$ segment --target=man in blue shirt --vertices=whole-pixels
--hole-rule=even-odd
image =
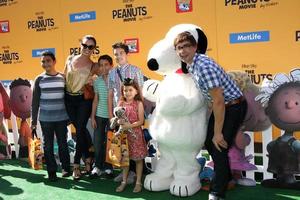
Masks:
[[[247,108],[247,104],[242,95],[242,93],[236,84],[217,63],[206,55],[197,53],[197,42],[190,32],[182,32],[174,39],[174,46],[177,54],[187,66],[188,71],[191,75],[196,85],[205,97],[212,111],[209,121],[205,145],[214,162],[215,177],[212,181],[210,189],[209,200],[215,200],[224,199],[227,185],[231,178],[231,174],[228,157],[228,150],[232,144],[236,134],[245,116]]]

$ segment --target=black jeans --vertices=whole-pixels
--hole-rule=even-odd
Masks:
[[[89,148],[93,145],[92,143],[92,139],[86,127],[87,125],[88,120],[90,116],[92,107],[92,100],[85,100],[83,96],[84,95],[81,95],[73,96],[66,93],[65,96],[65,102],[67,111],[70,119],[76,130],[76,150],[74,160],[74,164],[80,164],[80,160],[83,155],[85,159],[86,158],[92,157],[92,152],[89,151]]]
[[[205,145],[214,162],[214,169],[215,175],[211,183],[210,192],[220,197],[225,198],[225,194],[227,187],[228,182],[231,180],[231,172],[229,164],[228,151],[232,144],[239,128],[240,128],[246,114],[247,108],[247,103],[245,100],[238,104],[235,104],[225,108],[225,116],[224,123],[222,131],[224,139],[228,145],[228,149],[221,148],[222,150],[221,152],[217,150],[212,141],[214,134],[214,125],[215,121],[213,112],[211,115],[209,121],[207,133],[207,137],[205,143]]]
[[[95,166],[101,170],[103,171],[107,169],[112,169],[112,166],[109,164],[105,162],[106,155],[106,151],[107,133],[107,128],[109,125],[109,120],[108,118],[96,117],[95,116],[97,127],[94,131],[94,137],[95,157]]]
[[[49,122],[44,122],[40,121],[43,136],[44,140],[44,152],[47,169],[48,173],[55,173],[57,170],[57,166],[56,161],[54,155],[54,133],[55,135],[57,140],[59,151],[59,157],[62,165],[62,169],[66,171],[70,171],[70,159],[67,142],[67,121]]]

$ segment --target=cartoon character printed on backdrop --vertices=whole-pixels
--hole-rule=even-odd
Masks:
[[[21,118],[20,132],[19,138],[20,152],[19,156],[22,157],[27,157],[28,155],[28,138],[31,137],[31,130],[26,120],[27,118],[31,118],[30,117],[32,98],[32,94],[31,85],[29,81],[25,79],[19,78],[20,79],[16,79],[9,85],[10,91],[10,101],[9,101],[12,112],[18,117]]]
[[[262,185],[266,187],[282,188],[286,188],[300,190],[300,181],[296,181],[295,174],[300,174],[300,141],[294,137],[294,132],[300,130],[300,122],[299,118],[300,110],[300,68],[291,70],[289,75],[282,73],[277,74],[272,81],[263,81],[265,87],[262,88],[260,93],[256,99],[262,103],[265,108],[265,111],[274,125],[280,129],[284,130],[284,134],[268,144],[267,147],[269,161],[267,170],[272,173],[278,175],[273,179],[267,179],[262,181]]]
[[[191,8],[192,7],[191,0],[177,0],[178,7],[180,10],[181,11],[189,11]]]
[[[269,128],[271,124],[269,117],[265,114],[264,109],[261,103],[256,101],[255,98],[259,93],[260,87],[252,83],[251,80],[246,72],[238,71],[229,71],[228,73],[232,79],[236,81],[244,96],[247,102],[248,109],[243,123],[235,138],[235,142],[229,150],[229,155],[230,165],[232,172],[233,179],[233,183],[246,186],[256,186],[256,181],[252,179],[243,177],[242,175],[242,171],[247,171],[256,170],[257,168],[254,164],[250,163],[250,160],[253,159],[253,155],[245,155],[245,151],[246,147],[250,144],[251,139],[249,135],[244,132],[249,131],[253,132],[258,131],[263,131]]]
[[[9,106],[9,97],[2,83],[0,81],[0,160],[7,158],[9,158],[11,154],[10,145],[9,147],[7,133],[8,133],[7,129],[4,123],[4,119],[9,119],[11,114],[11,110]]]
[[[197,162],[196,157],[203,146],[206,137],[207,121],[207,106],[203,96],[196,87],[194,82],[189,74],[183,74],[180,69],[181,63],[174,50],[173,42],[176,35],[184,31],[190,31],[201,45],[199,51],[205,53],[207,46],[207,38],[198,26],[190,24],[180,24],[171,28],[164,39],[157,42],[150,50],[148,54],[148,68],[165,76],[161,82],[156,80],[149,80],[144,83],[143,90],[144,97],[149,100],[156,103],[156,107],[149,119],[149,131],[153,139],[157,141],[160,154],[160,159],[159,159],[154,173],[147,175],[144,182],[144,186],[147,190],[156,191],[169,190],[171,194],[178,196],[190,196],[196,193],[201,187],[200,181],[198,174],[200,170],[200,166]]]

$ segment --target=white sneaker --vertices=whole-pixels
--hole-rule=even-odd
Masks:
[[[114,182],[121,182],[123,179],[123,174],[122,171],[119,175],[114,178]]]
[[[110,169],[106,169],[104,172],[107,174],[112,174],[112,170]]]
[[[131,171],[129,171],[127,182],[127,184],[131,184],[135,182],[136,176],[135,172]],[[117,182],[121,182],[123,179],[123,173],[121,172],[118,176],[114,178],[114,181]]]
[[[129,184],[133,184],[134,183],[136,179],[136,175],[135,172],[131,171],[129,171],[127,182]]]
[[[100,169],[96,167],[94,167],[91,173],[92,176],[100,176],[102,173]]]
[[[209,194],[208,199],[209,200],[225,200],[223,198],[215,196],[214,194]]]

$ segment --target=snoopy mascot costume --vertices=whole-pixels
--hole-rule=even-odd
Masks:
[[[196,159],[197,154],[199,153],[205,142],[208,121],[207,116],[207,105],[201,92],[196,87],[190,75],[181,72],[186,70],[185,66],[176,55],[173,44],[175,38],[180,32],[188,31],[194,36],[199,45],[198,51],[205,54],[207,47],[207,38],[198,26],[190,24],[180,24],[171,28],[164,39],[157,42],[150,50],[148,54],[148,68],[164,76],[164,78],[161,82],[156,80],[149,80],[144,83],[143,90],[144,97],[149,100],[156,103],[156,107],[149,120],[149,131],[153,139],[157,141],[160,154],[160,158],[158,161],[155,172],[146,176],[144,183],[144,187],[148,190],[155,191],[169,190],[172,195],[183,197],[190,196],[196,193],[201,187],[199,176],[200,166]]]

